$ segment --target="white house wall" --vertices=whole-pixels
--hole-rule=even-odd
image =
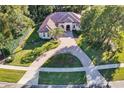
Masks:
[[[60,23],[59,22],[58,27],[61,27],[62,24],[64,27],[64,31],[66,31],[66,25],[70,25],[71,32],[73,30],[80,30],[79,24],[75,23]],[[72,27],[75,25],[75,28]]]
[[[40,34],[39,32],[39,37],[43,39],[51,39],[50,35],[48,35],[48,32],[41,32]]]

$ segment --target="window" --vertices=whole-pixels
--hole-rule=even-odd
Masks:
[[[45,37],[45,33],[43,33],[43,37]]]

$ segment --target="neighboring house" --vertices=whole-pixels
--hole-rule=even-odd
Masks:
[[[54,13],[53,13],[47,16],[45,20],[43,22],[38,31],[38,33],[40,37],[40,38],[45,39],[50,39],[51,38],[51,34],[50,36],[48,32],[49,31],[58,27],[59,27],[63,28],[65,32],[68,31],[76,30],[74,31],[79,30],[80,30],[80,21],[81,15],[79,14],[77,14],[73,12],[56,12]]]

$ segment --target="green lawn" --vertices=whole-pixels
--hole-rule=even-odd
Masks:
[[[0,82],[10,82],[14,83],[18,82],[18,79],[19,81],[24,74],[25,72],[26,71],[16,70],[2,69],[0,69],[0,70]]]
[[[106,80],[110,81],[123,80],[124,80],[124,68],[117,68],[115,69],[116,68],[112,69],[99,70],[101,74],[105,77]]]
[[[39,37],[37,32],[35,31],[34,31],[28,36],[27,36],[23,45],[17,47],[16,50],[15,50],[13,55],[14,59],[12,62],[8,63],[9,65],[24,66],[28,66],[41,54],[51,49],[55,48],[59,45],[58,41],[50,40],[41,40]],[[25,57],[26,62],[24,62],[23,63],[22,58],[24,59]],[[34,52],[38,55],[34,55],[33,53]],[[29,61],[29,62],[26,61],[30,60]],[[33,55],[30,55],[31,54]]]
[[[74,84],[82,84],[86,83],[86,77],[85,72],[58,72],[60,73],[54,72],[40,72],[39,75],[39,84],[51,84],[55,85],[53,84],[57,85],[61,85]]]
[[[88,44],[84,41],[86,41],[84,37],[83,36],[79,36],[78,40],[77,38],[76,41],[79,46],[80,46],[83,51],[85,51],[86,54],[91,58],[92,62],[96,65],[109,64],[120,63],[124,63],[124,50],[123,48],[122,53],[116,53],[116,55],[109,61],[107,61],[107,60],[109,56],[106,54],[109,52],[105,51],[104,51],[100,49],[95,49],[90,47],[92,46],[88,46]]]
[[[45,61],[45,65],[44,63],[43,67],[81,67],[82,65],[79,59],[76,57],[70,54],[64,54],[66,53],[62,54],[59,54],[52,57],[48,60],[47,61],[46,63]]]

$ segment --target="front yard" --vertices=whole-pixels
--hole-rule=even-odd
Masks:
[[[61,85],[76,84],[85,84],[86,82],[86,77],[85,72],[58,72],[60,73],[54,72],[40,72],[39,75],[39,84],[46,84],[57,85]]]
[[[14,70],[4,69],[0,69],[0,82],[6,82],[15,83],[19,81],[17,80],[20,80],[23,75],[24,75],[25,71],[19,70]]]
[[[73,56],[74,55],[63,53],[65,54],[59,54],[52,57],[48,60],[47,59],[47,63],[46,61],[44,65],[42,66],[44,67],[82,67],[82,65],[80,61],[77,57]]]
[[[59,42],[54,40],[41,40],[38,35],[39,34],[35,31],[33,31],[29,37],[27,35],[26,39],[27,38],[24,43],[24,44],[21,45],[17,47],[12,56],[13,57],[13,61],[9,63],[6,63],[10,65],[23,66],[29,66],[38,56],[47,51],[51,49],[56,48],[59,44]]]

